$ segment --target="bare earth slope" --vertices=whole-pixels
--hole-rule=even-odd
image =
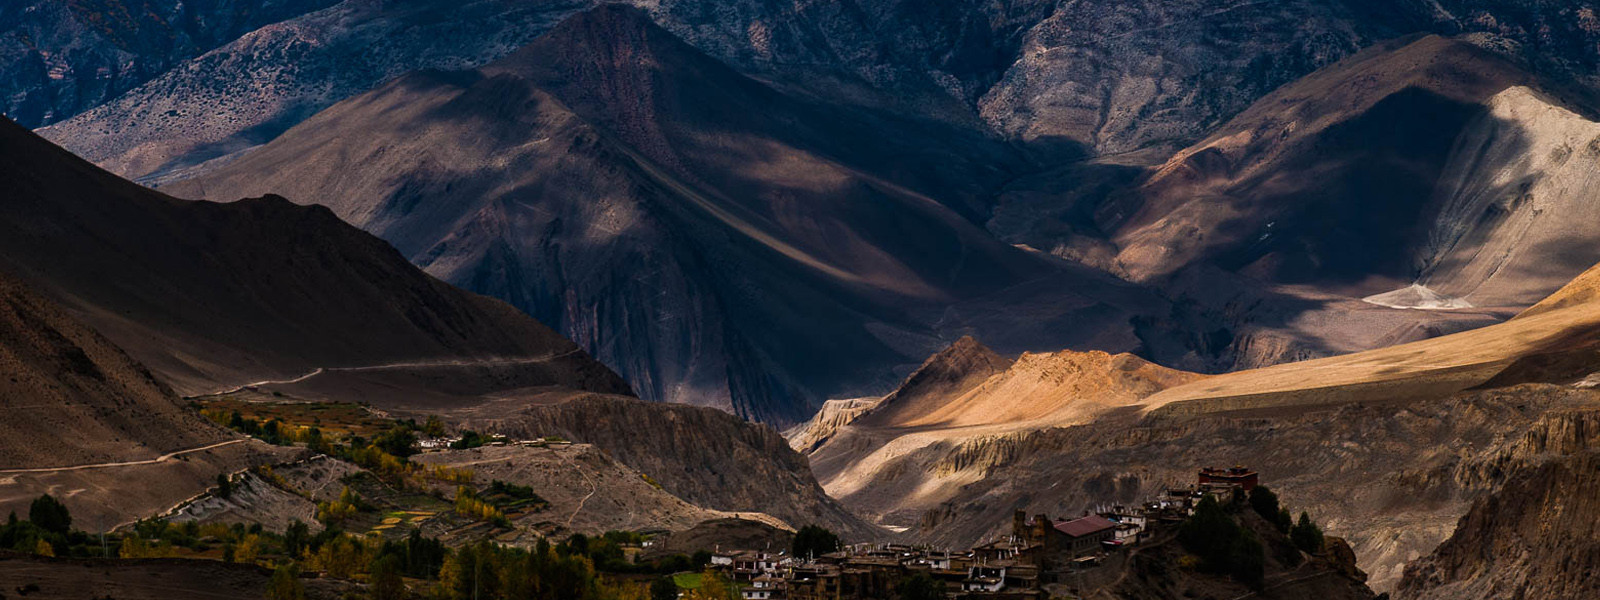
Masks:
[[[205,393],[262,379],[299,376],[318,367],[371,365],[404,360],[460,360],[550,357],[569,366],[546,383],[606,392],[626,392],[626,386],[556,333],[502,303],[460,291],[417,271],[389,246],[344,224],[325,209],[299,207],[273,196],[227,204],[179,201],[114,177],[8,122],[0,122],[0,179],[7,183],[0,209],[0,262],[124,349],[183,394]]]
[[[935,506],[965,485],[976,483],[971,471],[926,480],[902,477],[896,465],[908,456],[945,451],[965,440],[991,440],[1043,428],[1086,423],[1137,404],[1156,391],[1200,377],[1154,365],[1134,356],[1072,351],[1024,355],[1014,362],[1003,360],[973,340],[964,339],[932,358],[899,389],[887,396],[868,413],[836,429],[833,434],[807,452],[824,488],[859,513],[879,519],[881,524],[905,527],[916,515],[907,513],[907,508]]]
[[[861,541],[877,539],[882,531],[866,523],[825,494],[812,475],[805,457],[791,449],[784,438],[767,426],[750,423],[715,409],[674,404],[646,403],[634,398],[590,396],[551,403],[523,404],[513,409],[491,406],[479,411],[459,411],[450,417],[469,428],[506,434],[519,440],[551,435],[595,446],[620,463],[657,481],[664,491],[694,505],[727,513],[767,513],[794,528],[813,523],[826,526],[847,539]]]
[[[172,451],[225,441],[233,437],[179,406],[173,393],[155,377],[94,331],[11,278],[0,276],[0,373],[0,405],[7,416],[0,424],[0,468],[68,466],[106,461],[148,459]]]
[[[1168,413],[1210,412],[1262,408],[1304,407],[1322,404],[1399,400],[1442,395],[1489,383],[1501,385],[1523,381],[1553,381],[1568,383],[1587,374],[1583,358],[1592,355],[1600,334],[1600,304],[1592,301],[1591,295],[1600,272],[1592,268],[1530,310],[1507,322],[1466,332],[1365,352],[1220,375],[1163,391],[1148,398],[1146,410]],[[1578,357],[1572,364],[1552,360],[1557,357]]]
[[[77,528],[98,531],[160,512],[208,488],[217,473],[230,472],[284,457],[292,452],[237,437],[184,409],[175,395],[142,366],[77,319],[8,276],[0,275],[0,373],[0,413],[0,513],[25,513],[30,502],[45,492],[58,495],[72,508]]]
[[[1135,279],[1159,277],[1200,261],[1212,261],[1229,270],[1245,269],[1266,281],[1310,282],[1393,273],[1408,267],[1394,251],[1409,244],[1458,134],[1484,110],[1483,103],[1507,87],[1527,83],[1532,77],[1500,58],[1466,44],[1437,37],[1386,42],[1274,91],[1212,133],[1207,139],[1176,154],[1141,187],[1137,195],[1100,209],[1099,216],[1121,250],[1118,260]]]

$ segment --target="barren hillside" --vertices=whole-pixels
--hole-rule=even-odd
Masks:
[[[9,122],[0,122],[0,179],[7,187],[0,209],[0,263],[121,347],[183,395],[211,392],[260,380],[298,377],[321,367],[367,366],[410,361],[451,361],[546,357],[567,367],[551,374],[546,383],[625,394],[627,386],[556,333],[505,304],[457,290],[416,270],[387,244],[346,225],[325,209],[300,207],[270,196],[226,204],[177,200],[114,177]]]

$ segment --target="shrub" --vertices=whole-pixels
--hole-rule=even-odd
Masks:
[[[827,529],[817,525],[806,525],[797,532],[793,542],[791,556],[798,557],[819,556],[837,551],[840,547],[840,541],[837,535]]]
[[[1298,522],[1290,532],[1290,538],[1293,544],[1302,551],[1312,554],[1320,553],[1324,546],[1324,534],[1316,524],[1312,521],[1307,513],[1302,512]]]
[[[1275,493],[1265,486],[1258,485],[1249,492],[1248,501],[1253,510],[1268,522],[1276,522],[1281,509],[1279,499]]]
[[[650,596],[651,600],[678,600],[679,589],[673,578],[669,576],[661,576],[653,581],[650,588]]]
[[[299,578],[299,569],[292,563],[285,563],[276,569],[270,581],[266,596],[268,600],[305,600],[305,592],[304,587]]]

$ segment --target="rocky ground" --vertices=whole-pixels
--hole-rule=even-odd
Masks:
[[[105,560],[59,559],[16,554],[8,551],[0,554],[0,590],[7,594],[16,593],[18,597],[43,598],[96,598],[109,597],[121,600],[217,600],[223,598],[259,598],[265,596],[271,571],[259,566],[204,560],[167,559]],[[348,582],[309,578],[304,580],[307,597],[314,600],[333,600],[360,588]],[[36,585],[38,591],[18,592]]]

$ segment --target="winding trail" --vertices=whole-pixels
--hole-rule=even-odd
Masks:
[[[469,367],[485,366],[490,367],[545,363],[579,353],[583,350],[576,347],[567,351],[543,357],[506,359],[417,361],[354,367],[328,367],[318,368],[299,376],[287,379],[264,380],[243,384],[232,388],[189,396],[185,399],[202,398],[236,393],[249,389],[269,385],[289,385],[304,382],[320,375],[335,372],[353,372],[376,371],[415,368]]]
[[[580,468],[570,459],[557,452],[555,455],[584,478],[591,488],[588,494],[581,498],[577,506],[566,521],[566,528],[570,530],[573,522],[578,514],[582,511],[587,501],[598,492],[598,486],[587,472]]]
[[[134,461],[100,463],[61,467],[55,467],[0,470],[0,475],[7,474],[48,473],[119,467],[155,464],[168,461],[179,456],[246,442],[249,439],[234,439],[204,446],[171,452],[153,459]]]

